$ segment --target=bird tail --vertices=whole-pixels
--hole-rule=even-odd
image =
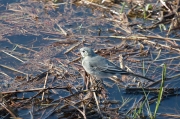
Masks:
[[[144,76],[132,73],[129,73],[130,75],[135,76],[148,80],[152,82],[156,82],[155,81],[151,79]]]

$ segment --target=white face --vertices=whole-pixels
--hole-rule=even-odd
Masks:
[[[88,54],[88,51],[86,47],[84,47],[80,49],[81,56],[84,57],[88,56],[89,52]]]

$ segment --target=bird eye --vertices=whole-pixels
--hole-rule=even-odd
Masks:
[[[83,50],[82,52],[84,53],[86,51]]]

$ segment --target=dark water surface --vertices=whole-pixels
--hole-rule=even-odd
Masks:
[[[6,10],[6,5],[8,4],[13,6],[15,2],[17,6],[17,4],[23,2],[20,0],[0,0],[0,12],[3,16],[8,18],[5,21],[2,17],[0,20],[1,29],[5,30],[0,32],[2,37],[0,40],[0,64],[15,68],[26,73],[33,74],[31,75],[35,76],[49,68],[40,68],[36,71],[31,67],[25,67],[30,64],[39,65],[32,62],[36,61],[45,63],[48,58],[49,63],[50,61],[56,58],[60,58],[62,61],[67,59],[71,61],[78,57],[78,49],[74,50],[68,54],[63,54],[67,49],[72,47],[72,45],[63,44],[58,47],[49,47],[55,42],[59,41],[72,40],[85,41],[83,45],[92,47],[96,49],[106,48],[110,48],[120,44],[121,43],[121,39],[106,37],[109,36],[114,35],[114,33],[108,31],[111,29],[120,30],[118,24],[113,23],[109,16],[106,13],[104,17],[97,9],[88,8],[85,6],[77,6],[74,4],[70,4],[70,2],[62,1],[59,3],[58,8],[54,8],[50,6],[46,11],[45,6],[40,2],[32,3],[27,1],[27,4],[21,5],[27,7],[24,11],[24,13],[19,12],[21,17],[14,17],[17,19],[12,18],[18,21],[11,21],[11,18],[12,17],[7,17],[9,11],[10,10]],[[129,94],[124,91],[126,90],[117,86],[119,85],[113,85],[113,87],[111,88],[106,87],[108,92],[108,99],[114,100],[118,100],[122,102],[127,99],[131,101],[126,105],[119,111],[127,110],[132,107],[133,104],[141,98],[144,94]],[[179,73],[179,58],[176,59],[156,62],[146,63],[145,66],[152,66],[148,69],[152,72],[147,75],[153,77],[155,75],[155,79],[160,79],[162,75],[156,75],[157,74],[161,74],[162,67],[159,66],[164,62],[170,64],[167,70],[168,76],[172,76]],[[165,97],[162,101],[159,108],[158,113],[166,113],[179,114],[180,100],[179,102],[180,97],[176,95],[177,96]],[[0,79],[3,84],[14,83],[13,80],[16,76],[24,76],[23,74],[15,72],[4,67],[0,67],[0,72],[4,72],[12,78],[6,82],[4,76],[1,76]],[[141,34],[146,35],[152,35],[155,33],[165,37],[165,31],[161,32],[158,28],[148,31],[140,31],[134,27],[133,33]],[[62,90],[57,90],[57,94],[51,93],[48,98],[55,100],[69,95],[69,92]],[[179,56],[177,53],[171,52],[167,50],[163,50],[163,55],[159,56],[157,60]],[[17,113],[20,117],[28,119],[27,116],[30,116],[29,111],[32,109],[25,108],[17,109]],[[178,78],[174,81],[169,81],[164,84],[170,87],[178,87],[180,86]],[[157,57],[160,50],[158,49],[153,49],[151,46],[150,51],[152,54],[149,58],[153,60]],[[35,93],[18,93],[17,96],[19,98],[23,97],[28,98],[32,97]],[[24,63],[8,55],[1,51],[4,51],[14,55],[24,61]],[[82,78],[78,78],[78,83],[74,81],[70,83],[74,85],[82,84]],[[150,104],[150,109],[153,113],[155,108],[156,103]],[[151,23],[151,21],[146,21],[142,19],[137,21],[145,24]],[[65,36],[60,28],[60,27],[66,31],[70,35]],[[65,84],[69,81],[65,80],[60,81],[56,82],[57,84],[60,82]],[[48,118],[53,119],[59,117],[55,114]],[[158,40],[158,44],[167,42],[163,40],[162,41]],[[137,66],[127,62],[127,66]],[[121,31],[121,35],[126,33],[123,31]],[[172,37],[177,38],[175,35],[171,34]],[[27,48],[24,48],[19,46],[18,48],[17,44]],[[145,50],[149,48],[149,46],[145,46]],[[68,71],[72,73],[78,73],[74,71]],[[43,86],[43,83],[38,85],[39,87]],[[36,14],[38,16],[37,21],[35,18]],[[61,67],[61,64],[57,64],[55,65]],[[5,26],[11,26],[9,29]],[[71,66],[67,67],[72,70]],[[31,10],[31,13],[26,12]],[[74,80],[76,78],[70,77]],[[129,41],[126,43],[131,44]],[[128,53],[122,53],[125,55]],[[142,62],[138,64],[142,65]],[[160,87],[157,84],[156,87]],[[20,8],[19,8],[17,9],[24,10]],[[154,41],[157,41],[155,38]],[[25,49],[30,48],[31,50],[27,49]],[[147,57],[144,57],[145,60]],[[37,52],[31,51],[33,50]],[[115,61],[116,63],[119,61]],[[111,81],[108,82],[112,83]]]

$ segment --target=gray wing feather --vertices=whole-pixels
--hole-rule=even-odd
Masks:
[[[97,56],[95,57],[91,60],[90,65],[94,70],[96,70],[106,73],[118,74],[116,73],[123,74],[128,74],[130,73],[126,71],[121,69],[121,68],[117,66],[111,62],[104,58],[100,56]]]
[[[96,72],[100,72],[112,74],[114,75],[115,74],[119,74],[132,75],[140,77],[146,79],[150,81],[153,81],[154,83],[154,80],[148,78],[140,75],[128,72],[122,69],[106,59],[98,55],[95,56],[90,58],[89,57],[88,66],[90,67],[91,71]]]

